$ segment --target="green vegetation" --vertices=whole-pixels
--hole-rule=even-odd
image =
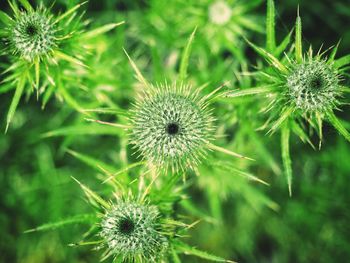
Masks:
[[[345,0],[326,3],[322,1],[224,0],[148,0],[105,0],[101,1],[57,0],[8,0],[0,3],[0,86],[2,134],[0,138],[1,223],[0,262],[117,262],[122,263],[177,262],[342,262],[350,257],[350,218],[348,180],[350,173],[350,119],[348,115],[350,86],[350,36],[348,26],[350,10]]]

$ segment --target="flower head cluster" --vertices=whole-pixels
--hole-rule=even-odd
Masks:
[[[199,96],[199,91],[192,90],[189,86],[176,84],[172,86],[164,85],[153,87],[145,92],[144,96],[137,102],[132,119],[133,128],[132,133],[132,142],[140,152],[142,156],[154,164],[163,167],[169,167],[176,171],[187,166],[192,167],[202,159],[206,153],[206,147],[213,136],[212,118],[206,98]]]
[[[101,223],[101,230],[100,235],[106,242],[108,249],[108,254],[112,255],[115,257],[122,256],[123,260],[128,260],[128,262],[135,262],[134,259],[140,259],[149,262],[155,262],[162,257],[168,246],[167,238],[161,233],[161,225],[159,222],[159,212],[156,206],[149,205],[131,201],[120,201],[108,211]]]
[[[337,72],[323,60],[317,60],[306,61],[300,64],[294,65],[290,73],[287,77],[286,85],[287,89],[286,95],[290,103],[295,105],[295,107],[305,112],[320,112],[324,113],[336,107],[339,103],[338,98],[340,94],[339,79]]]
[[[49,54],[56,45],[55,39],[55,35],[56,31],[55,26],[51,18],[46,11],[41,8],[38,11],[26,12],[23,11],[13,22],[10,28],[10,35],[9,42],[13,49],[13,52],[30,61],[37,57],[41,57]]]

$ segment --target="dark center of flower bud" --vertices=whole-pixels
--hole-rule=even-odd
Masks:
[[[32,25],[28,25],[26,28],[26,32],[29,36],[33,36],[37,34],[37,30],[38,31],[36,26]]]
[[[311,78],[310,84],[309,84],[311,89],[316,90],[318,90],[322,88],[323,84],[323,80],[321,76],[315,76],[312,80]]]
[[[179,130],[179,125],[176,123],[171,123],[167,124],[166,128],[166,132],[170,135],[174,135],[178,134]]]
[[[135,228],[135,224],[134,223],[131,219],[127,218],[122,218],[124,219],[121,219],[118,225],[118,229],[120,233],[127,235],[132,233],[133,232]]]

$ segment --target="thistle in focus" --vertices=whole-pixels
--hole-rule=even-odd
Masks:
[[[200,89],[194,90],[189,86],[182,84],[174,84],[170,86],[166,84],[155,87],[151,86],[146,88],[138,101],[133,111],[131,139],[132,143],[145,158],[156,165],[167,168],[170,167],[173,171],[177,171],[187,167],[194,168],[206,156],[208,146],[214,137],[213,118],[208,107],[208,100],[200,96]]]
[[[168,247],[168,242],[166,236],[161,233],[162,229],[162,225],[160,221],[160,213],[157,207],[151,205],[138,203],[138,202],[130,200],[123,201],[119,199],[102,218],[100,235],[105,241],[106,250],[105,254],[107,257],[111,255],[116,258],[120,257],[123,258],[123,262],[136,262],[139,258],[141,261],[158,262],[163,256]]]
[[[350,92],[350,88],[342,84],[345,68],[350,62],[350,55],[336,60],[337,46],[330,50],[328,55],[320,50],[315,54],[311,46],[305,54],[302,49],[302,26],[299,11],[296,21],[294,46],[288,51],[291,34],[287,35],[285,39],[277,46],[275,38],[275,12],[273,0],[268,0],[266,27],[267,37],[265,48],[259,47],[247,40],[251,47],[268,63],[269,67],[262,68],[255,74],[259,86],[245,90],[233,92],[230,96],[235,97],[246,95],[260,95],[269,100],[263,110],[269,114],[269,118],[262,128],[268,128],[270,134],[281,129],[281,136],[282,158],[289,188],[289,192],[291,195],[292,175],[292,169],[289,148],[290,132],[296,134],[302,141],[307,142],[313,147],[310,137],[315,130],[319,137],[319,147],[320,149],[323,137],[322,131],[323,121],[329,122],[350,142],[350,135],[333,112],[344,104],[343,97],[344,92]],[[309,127],[310,133],[306,131],[305,122]]]
[[[0,21],[1,25],[0,34],[3,40],[1,44],[1,55],[5,57],[9,64],[3,71],[4,79],[0,87],[0,94],[14,89],[15,93],[7,115],[6,131],[7,130],[22,96],[25,92],[28,96],[35,91],[38,97],[42,94],[42,102],[43,108],[52,96],[56,95],[64,100],[75,109],[79,110],[79,105],[69,91],[70,83],[75,82],[75,87],[79,86],[77,79],[77,72],[82,69],[87,67],[84,63],[85,58],[93,47],[89,45],[89,40],[112,29],[120,24],[110,24],[88,31],[85,30],[87,23],[82,20],[83,15],[76,12],[85,2],[79,4],[58,15],[53,14],[52,7],[46,8],[42,3],[35,8],[26,0],[12,1],[8,1],[12,11],[12,17],[0,10]]]
[[[115,191],[111,200],[107,201],[98,194],[74,178],[81,187],[94,211],[89,214],[76,215],[58,222],[49,223],[27,231],[27,233],[54,229],[72,224],[87,224],[91,226],[81,241],[71,244],[71,246],[92,246],[97,250],[103,251],[101,257],[101,261],[111,258],[113,262],[136,263],[182,262],[179,254],[191,255],[211,261],[220,262],[233,262],[189,246],[181,240],[196,223],[189,224],[179,221],[175,205],[182,199],[181,189],[176,184],[177,180],[170,179],[164,182],[163,187],[154,187],[154,178],[150,181],[145,178],[137,180],[138,183],[126,185],[114,179],[107,182]],[[102,170],[109,177],[109,172]]]
[[[127,53],[131,65],[136,73],[137,78],[143,87],[141,94],[133,110],[133,116],[130,118],[131,122],[131,142],[141,154],[142,158],[158,169],[166,172],[170,169],[172,173],[183,172],[189,169],[197,171],[197,167],[211,149],[239,158],[251,159],[227,149],[217,146],[212,143],[215,138],[215,128],[213,124],[214,119],[211,114],[210,101],[221,95],[219,92],[222,86],[215,89],[206,95],[201,95],[202,91],[205,86],[195,89],[186,83],[189,55],[196,30],[194,30],[189,39],[182,56],[179,75],[178,77],[179,81],[169,85],[167,83],[154,86],[147,81]]]

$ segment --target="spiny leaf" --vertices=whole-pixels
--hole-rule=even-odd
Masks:
[[[288,118],[292,113],[293,112],[293,108],[291,107],[287,107],[289,108],[286,108],[282,111],[280,116],[274,123],[271,128],[268,132],[268,133],[272,133],[276,131]]]
[[[33,232],[40,231],[54,230],[58,228],[73,224],[82,223],[93,223],[96,218],[96,214],[81,214],[83,215],[78,215],[61,220],[56,222],[44,224],[35,228],[28,230],[27,230],[23,233],[29,233]]]
[[[299,15],[299,8],[298,6],[298,10],[296,22],[295,42],[295,54],[296,60],[299,64],[300,63],[303,61],[302,50],[302,26],[301,19]]]
[[[179,80],[182,82],[186,80],[187,76],[187,72],[189,63],[189,59],[192,45],[197,28],[196,27],[190,36],[190,37],[182,55],[181,59],[179,75]]]
[[[73,13],[83,5],[87,3],[89,1],[85,1],[85,2],[78,4],[70,9],[68,10],[64,13],[58,17],[57,18],[54,22],[55,24],[57,23],[66,17]]]
[[[264,85],[266,86],[262,86],[246,89],[242,90],[234,91],[233,92],[228,94],[227,97],[239,97],[258,94],[268,93],[273,91],[273,87],[275,87],[275,85]]]
[[[87,67],[83,62],[78,59],[64,53],[60,51],[56,50],[54,51],[54,55],[58,58],[66,61],[79,66],[86,67]]]
[[[228,260],[225,259],[208,253],[195,248],[190,246],[186,244],[181,242],[178,242],[174,245],[176,246],[176,250],[182,253],[189,255],[197,256],[197,257],[211,261],[218,262],[229,262],[234,263],[234,261]]]
[[[110,31],[120,25],[124,24],[126,22],[124,21],[117,23],[113,23],[105,25],[87,32],[81,35],[82,38],[89,39],[105,33]]]
[[[288,186],[289,194],[291,197],[292,195],[292,166],[289,147],[290,130],[287,125],[282,126],[281,135],[281,142],[282,158],[283,164]]]
[[[336,68],[340,68],[350,64],[350,54],[348,55],[347,55],[336,60],[335,59],[334,66]]]
[[[104,200],[100,196],[76,179],[77,178],[72,177],[80,186],[83,190],[89,201],[92,205],[98,208],[101,208],[101,205],[104,209],[108,209],[110,208],[110,204]]]
[[[276,57],[279,57],[287,47],[289,44],[291,40],[291,35],[292,37],[293,29],[283,40],[280,45],[279,45],[276,47],[274,53],[273,51],[273,55]]]
[[[24,73],[19,79],[17,83],[17,85],[14,96],[11,103],[10,108],[7,115],[7,120],[5,132],[6,133],[14,115],[17,107],[19,103],[21,97],[23,93],[23,91],[25,87],[26,77],[26,73]]]
[[[10,16],[9,16],[4,12],[0,10],[0,21],[1,21],[5,24],[9,24],[12,19]]]
[[[136,74],[136,78],[137,76],[138,81],[145,85],[146,88],[152,87],[151,86],[148,82],[144,77],[134,61],[131,58],[125,49],[123,47],[124,52],[129,60],[130,63]]]
[[[275,49],[276,45],[275,34],[275,10],[274,1],[272,0],[268,0],[267,3],[267,8],[266,27],[266,48],[268,52],[273,53]]]
[[[213,150],[224,153],[228,155],[234,156],[235,157],[249,160],[254,161],[254,159],[244,156],[235,152],[231,151],[227,149],[213,144],[209,144],[208,147]]]
[[[336,54],[338,50],[338,48],[340,44],[340,39],[334,48],[333,48],[331,53],[327,61],[327,63],[333,63],[335,59]]]
[[[69,127],[64,127],[42,134],[41,136],[45,138],[50,137],[69,136],[90,135],[120,135],[121,133],[120,129],[117,129],[113,127],[109,126],[94,124],[84,125],[86,124],[77,124],[79,125],[67,126]]]
[[[341,135],[343,135],[346,140],[350,142],[350,134],[349,132],[343,125],[335,115],[333,111],[331,111],[327,113],[328,120],[335,128]]]
[[[19,1],[28,12],[34,11],[33,10],[33,8],[30,3],[26,0],[19,0]]]
[[[72,150],[68,149],[67,148],[67,152],[78,159],[84,163],[97,171],[101,171],[101,168],[111,172],[113,173],[116,172],[116,168],[105,163],[90,156],[82,154]]]
[[[283,73],[288,73],[288,69],[273,55],[262,48],[257,46],[245,38],[246,42],[259,54],[268,62],[277,69]]]

